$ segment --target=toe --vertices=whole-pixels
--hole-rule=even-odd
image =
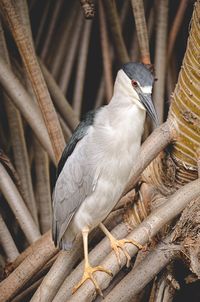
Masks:
[[[121,266],[121,262],[119,248],[120,247],[114,246],[112,248],[114,251],[117,258],[117,259],[119,266],[120,268]]]
[[[96,266],[94,271],[99,271],[104,272],[111,276],[113,276],[112,272],[109,270],[108,270],[101,266],[97,266],[97,268]]]
[[[90,279],[93,283],[95,287],[96,292],[101,296],[103,297],[103,295],[102,291],[99,286],[97,282],[93,276],[91,274]]]
[[[124,242],[124,243],[128,243],[132,244],[138,248],[139,249],[143,249],[143,246],[139,243],[134,240],[130,239],[129,241],[129,239],[125,239]]]
[[[95,287],[96,292],[103,297],[103,294],[96,280],[93,275],[93,273],[98,271],[107,273],[109,275],[112,277],[113,275],[111,271],[106,269],[101,266],[93,267],[89,266],[85,268],[84,274],[81,280],[72,290],[72,294],[74,294],[82,285],[86,280],[91,280]]]

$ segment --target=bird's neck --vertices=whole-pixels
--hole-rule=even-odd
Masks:
[[[129,135],[131,137],[136,136],[140,140],[143,132],[145,119],[146,115],[146,111],[142,109],[130,100],[129,101],[129,97],[121,97],[120,94],[115,94],[107,107],[108,113],[108,122],[111,127],[117,132],[119,133],[123,133],[123,135],[127,136],[128,139]]]
[[[146,113],[134,104],[126,104],[126,102],[121,106],[117,106],[115,100],[108,105],[103,107],[97,114],[94,125],[94,129],[99,131],[93,131],[95,137],[95,141],[99,146],[100,151],[103,145],[104,151],[107,150],[107,155],[114,156],[118,156],[118,154],[124,154],[128,152],[132,155],[133,149],[138,150],[141,143],[141,138],[143,133],[145,117]]]

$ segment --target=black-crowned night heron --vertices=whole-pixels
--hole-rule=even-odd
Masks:
[[[130,243],[135,245],[141,249],[141,245],[132,240],[116,240],[105,227],[102,222],[107,216],[116,204],[130,176],[131,170],[138,154],[140,148],[146,113],[157,123],[157,116],[151,98],[153,79],[151,72],[141,63],[126,63],[118,73],[114,87],[114,94],[109,104],[93,112],[89,112],[74,132],[64,151],[58,166],[58,176],[54,191],[53,202],[53,238],[56,245],[65,250],[69,250],[73,248],[73,244],[77,234],[82,232],[84,248],[85,266],[83,278],[74,290],[78,289],[86,279],[91,279],[100,295],[101,291],[97,283],[92,274],[96,271],[102,271],[111,275],[111,272],[99,266],[95,267],[90,266],[88,258],[88,233],[94,228],[99,225],[102,230],[108,237],[119,261],[120,261],[118,248],[123,250],[127,258],[127,263],[131,259],[123,245]]]

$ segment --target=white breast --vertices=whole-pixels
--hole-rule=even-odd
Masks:
[[[112,116],[112,123],[110,123],[109,115],[105,120],[106,113],[100,113],[98,120],[88,135],[88,142],[90,146],[91,154],[92,154],[90,158],[91,164],[97,165],[98,169],[97,181],[93,193],[84,200],[70,224],[70,229],[75,233],[79,233],[84,226],[89,226],[91,229],[98,225],[103,220],[104,220],[115,205],[123,191],[124,188],[129,178],[131,170],[140,147],[144,121],[145,119],[145,112],[136,106],[133,106],[125,111],[123,116],[122,112],[120,112],[120,116]],[[102,116],[105,118],[101,121]]]

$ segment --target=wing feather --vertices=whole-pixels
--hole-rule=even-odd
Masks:
[[[58,246],[69,224],[77,210],[86,197],[90,195],[93,191],[95,184],[96,174],[95,167],[89,165],[89,157],[87,147],[87,134],[91,127],[92,121],[94,117],[94,112],[88,117],[87,115],[85,120],[81,122],[75,131],[69,143],[66,147],[61,158],[58,168],[58,176],[53,195],[53,223],[52,227],[53,231],[53,239],[56,245]]]
[[[61,172],[68,158],[73,152],[78,142],[85,136],[87,132],[89,127],[93,124],[94,117],[96,113],[97,113],[99,109],[91,111],[90,111],[86,114],[84,118],[80,123],[73,133],[69,141],[64,150],[60,160],[58,164],[57,175],[57,179]]]

